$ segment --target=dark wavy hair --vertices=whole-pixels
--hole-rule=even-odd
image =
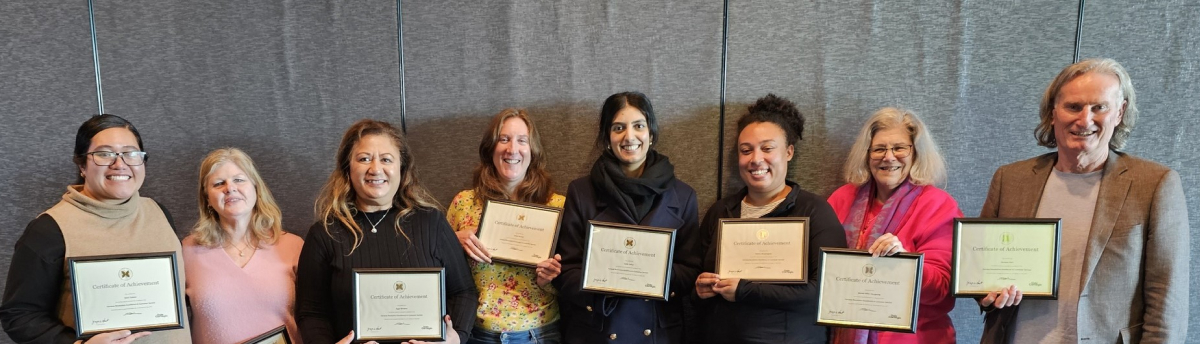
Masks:
[[[748,112],[737,121],[738,134],[751,124],[762,122],[775,124],[785,131],[787,144],[794,147],[802,137],[805,120],[804,116],[791,101],[773,94],[767,94],[748,107]],[[799,155],[795,154],[792,159]]]
[[[358,211],[356,203],[358,196],[350,180],[350,168],[352,149],[362,138],[373,135],[379,135],[390,138],[399,150],[400,184],[392,202],[393,206],[399,210],[395,220],[395,226],[401,236],[410,239],[400,226],[400,220],[419,208],[440,209],[439,205],[426,189],[419,185],[413,156],[405,138],[399,129],[387,122],[369,119],[363,119],[353,124],[344,134],[339,145],[335,159],[335,168],[322,188],[314,205],[314,215],[324,226],[327,233],[333,221],[339,222],[351,232],[354,242],[351,252],[359,246],[363,237],[363,231],[353,218]]]
[[[646,118],[650,134],[651,148],[658,143],[658,125],[651,102],[644,94],[634,91],[613,94],[606,99],[602,107],[599,126],[595,144],[597,148],[604,149],[608,146],[610,129],[617,113],[627,106],[640,110]]]
[[[110,114],[102,114],[98,115],[94,115],[82,124],[77,131],[72,159],[78,168],[83,168],[87,161],[87,154],[94,136],[102,131],[113,128],[124,128],[129,130],[135,136],[138,147],[141,151],[145,149],[140,133],[132,123],[119,116]],[[82,176],[79,176],[75,184],[82,184],[84,181]],[[148,161],[149,157],[148,155],[145,160]]]

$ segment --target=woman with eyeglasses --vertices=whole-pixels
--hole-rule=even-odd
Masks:
[[[132,333],[127,330],[100,333],[85,341],[77,340],[74,327],[76,322],[69,276],[64,273],[67,257],[77,257],[171,251],[176,253],[176,267],[181,288],[185,280],[180,243],[174,232],[173,221],[166,209],[152,199],[139,196],[139,190],[144,181],[147,157],[140,135],[133,124],[118,116],[105,114],[91,117],[80,126],[76,135],[73,160],[80,175],[79,184],[68,186],[62,200],[30,222],[15,246],[0,312],[0,321],[11,340],[20,343],[132,343],[191,343],[186,314],[180,314],[184,329]],[[183,303],[182,295],[175,302]]]
[[[830,196],[829,201],[845,230],[846,240],[850,248],[866,250],[876,256],[887,256],[902,252],[919,252],[924,254],[917,332],[913,334],[841,328],[833,329],[832,344],[890,343],[955,343],[955,333],[949,314],[956,301],[949,292],[953,219],[963,216],[955,200],[946,192],[933,185],[946,182],[945,163],[928,129],[913,112],[889,107],[878,110],[861,129],[846,161],[844,175],[848,184],[839,188]]]
[[[202,161],[199,169],[198,198],[199,218],[190,235],[183,239],[183,255],[188,278],[186,289],[194,320],[192,331],[194,343],[241,343],[285,324],[292,343],[302,343],[292,313],[294,302],[295,272],[303,240],[282,230],[281,211],[250,157],[238,148],[222,148],[210,152]]]

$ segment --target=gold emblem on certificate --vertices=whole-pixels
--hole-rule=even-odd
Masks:
[[[478,236],[490,255],[492,260],[517,265],[533,267],[538,263],[553,256],[558,234],[558,228],[561,217],[561,209],[539,205],[506,201],[489,200],[485,204],[479,225]]]
[[[83,339],[100,333],[121,330],[150,331],[182,328],[183,299],[178,277],[175,252],[150,253],[68,258],[74,306],[76,336]]]
[[[953,242],[952,293],[957,297],[978,297],[1014,284],[1022,291],[1025,298],[1034,299],[1056,299],[1059,279],[1059,265],[1061,221],[1057,219],[1004,219],[960,218],[955,221]]]
[[[891,256],[874,257],[866,251],[834,248],[822,248],[817,325],[911,333],[915,333],[919,307],[923,260],[923,253],[902,253]]]
[[[443,320],[446,310],[444,282],[444,268],[398,268],[354,269],[354,331],[358,341],[380,341],[406,340],[440,341],[445,340],[446,330]]]
[[[285,326],[280,326],[247,341],[243,342],[243,344],[292,344],[288,333]]]
[[[716,272],[723,278],[737,278],[760,282],[783,283],[806,283],[807,275],[807,241],[808,219],[803,217],[739,219],[720,219],[718,230]]]
[[[675,229],[661,228],[590,221],[590,228],[588,233],[586,256],[583,266],[582,289],[586,291],[641,298],[663,300],[668,300],[675,235]]]

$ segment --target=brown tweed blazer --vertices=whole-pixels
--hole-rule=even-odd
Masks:
[[[1179,175],[1168,167],[1112,150],[1105,164],[1090,234],[1085,252],[1078,309],[1078,343],[1183,343],[1187,336],[1190,232],[1186,204]],[[1034,218],[1047,179],[1057,160],[1057,152],[1002,166],[994,175],[980,216],[992,218]],[[987,311],[982,343],[1010,343],[1013,337],[1012,324],[1020,307]]]

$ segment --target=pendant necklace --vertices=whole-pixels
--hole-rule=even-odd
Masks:
[[[238,251],[239,257],[245,257],[245,251],[244,253],[243,249],[239,248],[231,243],[231,245],[230,246],[234,248]],[[250,245],[247,245],[247,247],[248,249]],[[253,250],[250,251],[253,252]]]
[[[377,225],[383,221],[383,220],[390,211],[390,209],[388,209],[381,218],[377,221],[373,221],[368,217],[366,212],[362,212],[364,216],[372,226],[371,231],[371,233],[377,233]]]

